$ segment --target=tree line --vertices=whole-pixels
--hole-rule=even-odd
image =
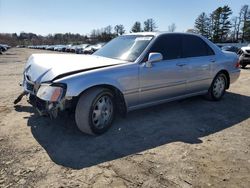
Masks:
[[[239,15],[233,16],[233,14],[232,9],[227,5],[226,5],[222,7],[219,7],[209,14],[207,14],[203,12],[199,15],[195,21],[194,29],[188,31],[198,33],[206,37],[212,41],[217,43],[222,42],[241,42],[250,41],[250,9],[248,5],[243,5],[238,14]]]
[[[59,33],[53,34],[55,35],[50,34],[46,36],[39,35],[32,33],[21,32],[19,35],[15,33],[10,34],[8,33],[0,33],[0,43],[5,44],[7,44],[11,46],[24,45],[26,46],[31,45],[45,45],[64,44],[71,44],[86,43],[89,39],[90,38],[86,35],[74,34],[70,33],[66,33],[62,34],[63,33]]]
[[[208,13],[203,12],[199,15],[195,21],[194,28],[186,31],[189,32],[198,33],[206,37],[212,41],[217,43],[222,42],[241,42],[250,41],[250,9],[248,5],[243,5],[238,14],[233,16],[232,9],[227,5],[215,9],[212,13],[206,14]],[[112,39],[117,36],[124,34],[126,31],[124,25],[118,24],[113,27],[109,25],[103,28],[97,29],[93,29],[89,35],[84,35],[69,33],[62,33],[50,34],[46,36],[38,35],[33,33],[29,33],[21,32],[20,34],[12,33],[13,34],[5,33],[0,33],[0,43],[4,43],[8,44],[12,46],[19,45],[42,45],[46,44],[50,45],[57,44],[72,44],[87,43],[106,42]],[[156,31],[157,27],[156,21],[152,17],[143,22],[137,21],[133,24],[131,28],[128,32],[145,32]],[[176,29],[175,23],[170,24],[168,27],[168,31],[173,33]]]
[[[21,45],[40,45],[67,44],[74,44],[87,43],[106,42],[110,40],[119,35],[123,35],[126,31],[124,25],[120,24],[118,24],[113,27],[109,25],[103,28],[97,29],[93,29],[90,34],[91,35],[84,35],[69,33],[62,33],[50,34],[46,36],[39,35],[32,33],[21,32],[19,35],[16,33],[0,33],[0,43],[4,43],[8,44],[12,46]],[[151,18],[150,18],[143,22],[143,25],[138,21],[135,22],[130,31],[131,32],[155,31],[157,27],[155,21]]]

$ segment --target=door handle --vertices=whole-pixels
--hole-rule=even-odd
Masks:
[[[214,59],[210,59],[210,62],[215,63],[217,61]]]
[[[180,67],[182,67],[186,65],[186,63],[177,63],[176,65]]]

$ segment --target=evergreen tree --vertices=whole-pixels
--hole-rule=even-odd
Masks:
[[[226,40],[228,33],[229,33],[232,26],[230,21],[229,18],[232,13],[232,11],[230,7],[226,5],[227,6],[222,7],[222,9],[220,17],[220,40],[221,42]]]
[[[141,27],[141,23],[138,21],[136,21],[133,26],[131,30],[132,34],[134,32],[141,32],[142,31]]]
[[[212,28],[213,32],[212,39],[214,42],[220,42],[221,30],[220,18],[222,13],[222,7],[217,8],[214,12],[213,10],[213,13],[211,14]]]
[[[209,36],[209,28],[210,22],[208,17],[205,12],[204,12],[200,14],[195,21],[195,28],[198,32],[200,34],[208,38]]]

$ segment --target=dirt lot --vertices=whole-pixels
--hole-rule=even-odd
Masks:
[[[250,69],[242,70],[240,78],[230,89],[221,102],[214,102],[206,101],[201,96],[129,113],[127,118],[118,117],[113,126],[106,134],[96,137],[85,135],[78,130],[73,119],[66,115],[54,120],[44,117],[39,117],[31,106],[26,102],[25,98],[16,106],[12,105],[14,100],[21,90],[18,84],[22,78],[22,71],[27,58],[33,53],[43,53],[45,51],[13,48],[0,57],[0,187],[172,187],[250,187]]]

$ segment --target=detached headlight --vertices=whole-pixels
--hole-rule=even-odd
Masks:
[[[37,97],[43,100],[52,102],[56,102],[60,100],[64,95],[66,91],[66,86],[62,84],[42,84],[39,88],[37,93]]]

